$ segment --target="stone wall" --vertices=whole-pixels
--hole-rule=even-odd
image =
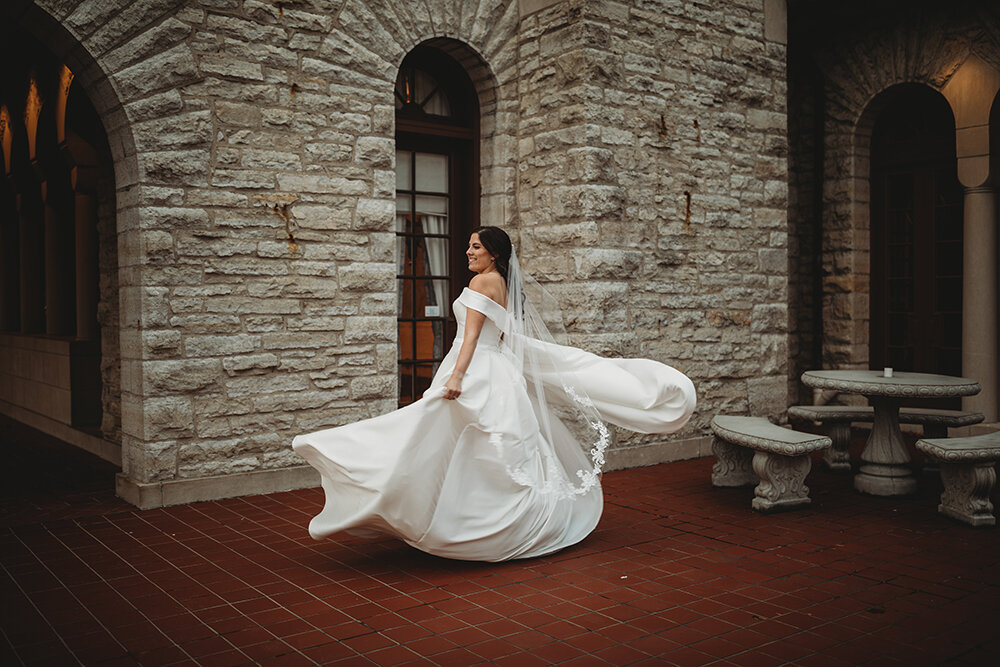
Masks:
[[[811,17],[803,2],[800,13],[789,13],[790,41],[802,44],[802,58],[813,61],[822,79],[823,141],[820,151],[823,188],[821,203],[822,235],[821,263],[807,273],[805,257],[793,277],[805,290],[808,282],[820,283],[822,294],[822,354],[812,362],[830,368],[868,368],[869,356],[869,191],[868,139],[878,110],[879,94],[900,83],[919,83],[941,92],[957,69],[973,54],[1000,69],[1000,9],[991,3],[959,1],[946,6],[935,2],[889,3],[872,12],[871,3],[851,2],[840,4],[835,11]],[[791,210],[790,235],[805,240],[815,224],[814,211],[798,206]],[[794,72],[795,97],[789,103],[799,108],[807,104],[812,74],[805,67]],[[815,184],[809,178],[793,179],[793,201],[808,199]],[[794,347],[807,350],[811,332],[804,330],[795,336]],[[794,128],[793,145],[804,146],[809,128]],[[815,159],[815,150],[807,158],[803,152],[802,160]]]
[[[680,1],[647,3],[582,3],[577,19],[569,7],[554,8],[523,21],[522,39],[539,34],[521,47],[522,74],[519,203],[522,249],[530,270],[554,283],[552,290],[567,303],[568,325],[579,343],[604,354],[648,356],[673,364],[694,378],[699,391],[699,412],[685,433],[702,433],[715,411],[780,416],[786,407],[787,317],[785,46],[764,40],[761,2],[727,2],[724,7]],[[657,440],[627,433],[624,445]]]
[[[780,416],[787,398],[787,279],[785,46],[765,39],[761,0],[521,3],[514,1],[392,3],[382,0],[151,0],[38,0],[34,6],[18,0],[8,12],[27,27],[55,20],[78,45],[64,43],[105,122],[115,159],[118,211],[123,473],[136,485],[298,466],[289,444],[295,434],[387,412],[396,404],[393,85],[401,58],[414,46],[429,39],[467,65],[479,93],[482,118],[482,219],[514,229],[526,265],[563,299],[573,341],[597,352],[658,358],[692,375],[700,394],[700,413],[678,438],[701,436],[716,411]],[[622,447],[667,440],[626,435]],[[521,6],[545,8],[521,16]]]
[[[99,299],[97,307],[97,317],[100,335],[102,410],[101,435],[104,440],[120,446],[122,437],[121,428],[121,348],[119,336],[120,325],[118,271],[118,245],[116,207],[113,173],[109,170],[98,175],[97,189],[98,205],[98,241]],[[110,164],[103,156],[100,164]]]

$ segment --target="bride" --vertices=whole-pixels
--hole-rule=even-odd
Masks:
[[[310,535],[317,540],[341,531],[364,536],[390,534],[425,552],[454,559],[496,561],[545,555],[581,541],[595,528],[602,513],[603,499],[599,478],[610,436],[604,421],[644,433],[671,433],[683,427],[696,407],[693,383],[679,371],[656,361],[640,359],[605,359],[579,349],[556,344],[545,321],[559,327],[559,313],[546,292],[521,272],[508,235],[499,227],[480,227],[471,234],[467,252],[469,269],[476,274],[452,306],[458,326],[456,339],[421,399],[399,410],[371,419],[294,438],[293,449],[320,472],[326,499],[324,508],[309,524]]]

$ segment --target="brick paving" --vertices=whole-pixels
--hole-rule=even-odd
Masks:
[[[1000,533],[995,529],[974,529],[936,514],[939,480],[923,474],[918,495],[908,498],[871,498],[853,492],[849,476],[827,473],[817,462],[808,479],[814,503],[809,509],[767,516],[750,511],[751,489],[712,489],[708,458],[605,474],[606,512],[597,530],[582,544],[546,558],[497,564],[455,562],[426,555],[391,539],[367,541],[344,536],[314,543],[304,528],[323,500],[318,488],[138,512],[113,496],[114,467],[2,418],[0,432],[9,463],[0,474],[0,597],[3,601],[0,664],[401,665],[718,665],[995,664],[1000,651]]]

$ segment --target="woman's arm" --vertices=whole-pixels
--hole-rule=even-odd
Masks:
[[[469,308],[466,318],[463,340],[455,367],[451,375],[444,385],[445,389],[444,399],[454,400],[460,396],[462,380],[474,354],[486,317],[483,313]]]
[[[462,380],[474,354],[480,333],[487,318],[485,314],[470,308],[467,313],[462,342],[455,368],[445,385],[444,398],[451,400],[458,398],[461,393]],[[500,297],[505,294],[506,287],[502,277],[494,272],[489,274],[479,274],[473,277],[469,284],[470,289],[487,297],[500,304]]]

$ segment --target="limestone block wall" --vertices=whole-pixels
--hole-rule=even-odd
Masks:
[[[135,486],[290,468],[299,464],[289,445],[295,434],[388,412],[396,403],[396,346],[394,258],[394,79],[404,54],[429,39],[468,67],[481,99],[482,221],[510,227],[529,268],[563,299],[573,342],[598,352],[659,358],[692,375],[700,394],[700,413],[680,437],[701,436],[716,411],[780,416],[787,400],[787,278],[785,46],[765,37],[761,0],[613,2],[497,0],[395,3],[378,0],[149,0],[16,0],[13,15],[26,26],[61,27],[63,42],[105,122],[116,166],[121,420],[124,476]],[[623,435],[620,447],[667,440]]]
[[[664,1],[636,7],[628,3],[583,3],[577,19],[570,18],[571,8],[541,13],[522,22],[518,205],[522,252],[530,269],[552,283],[552,291],[564,298],[570,331],[579,343],[604,354],[648,356],[673,364],[694,378],[699,391],[699,413],[685,432],[700,434],[715,411],[781,416],[786,406],[787,334],[786,101],[784,44],[765,40],[763,4],[758,2],[729,2],[718,5]],[[656,440],[623,433],[623,446]]]
[[[146,160],[137,257],[145,277],[136,295],[142,316],[136,371],[142,394],[142,418],[136,422],[138,452],[125,473],[144,482],[283,468],[301,463],[288,446],[295,434],[373,416],[396,407],[396,353],[394,238],[394,83],[399,62],[416,43],[439,36],[441,27],[485,55],[513,48],[503,33],[517,27],[509,12],[490,17],[502,28],[490,35],[472,13],[460,24],[439,26],[417,8],[376,3],[303,3],[294,8],[248,1],[229,7],[191,3],[170,19],[187,36],[174,50],[192,72],[191,82],[149,96],[135,118],[137,144],[150,149]],[[503,161],[501,149],[485,151],[491,164]],[[496,118],[486,131],[493,134],[504,119]],[[149,59],[135,67],[161,67]],[[488,195],[504,192],[502,181]],[[500,64],[510,56],[490,58]]]
[[[121,419],[121,347],[119,335],[120,326],[119,299],[117,218],[113,174],[101,173],[97,179],[98,213],[98,244],[99,298],[97,306],[97,317],[100,330],[100,362],[102,418],[100,427],[103,440],[119,446],[122,440]]]

